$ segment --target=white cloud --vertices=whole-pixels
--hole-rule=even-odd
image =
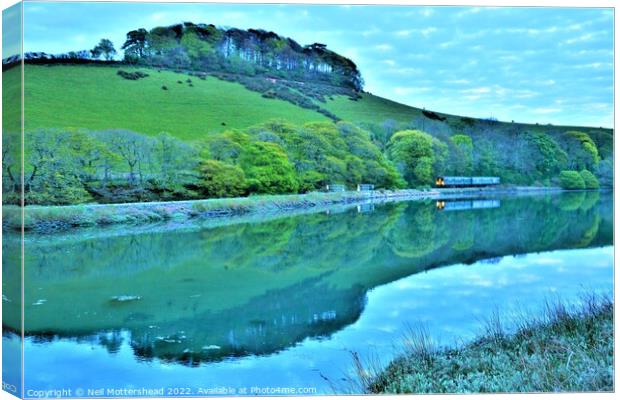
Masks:
[[[425,27],[427,28],[417,29],[405,29],[399,30],[394,32],[394,35],[398,37],[408,37],[412,35],[417,33],[426,38],[427,37],[433,33],[437,32],[439,30],[435,27]]]
[[[420,33],[423,35],[421,36],[427,37],[431,34],[437,31],[437,28],[433,27],[430,27],[422,29],[421,28]]]
[[[484,94],[489,93],[491,92],[491,88],[487,87],[479,87],[475,88],[465,89],[461,90],[461,93],[468,94]]]
[[[448,41],[440,43],[439,46],[441,48],[446,48],[451,47],[458,43],[459,42],[455,41],[451,40],[452,41]]]
[[[544,114],[557,113],[562,111],[562,109],[558,108],[536,108],[532,110],[533,113],[540,114]]]
[[[562,42],[562,44],[568,45],[572,45],[572,44],[591,41],[597,37],[606,35],[609,33],[605,30],[600,30],[602,31],[598,31],[585,33],[579,36],[568,39]]]
[[[464,10],[457,13],[455,15],[456,18],[460,18],[464,17],[468,15],[480,13],[481,9],[480,7],[469,7]]]
[[[539,93],[531,90],[525,89],[521,90],[516,90],[514,96],[517,98],[521,98],[521,99],[534,97],[539,95]]]
[[[379,34],[380,32],[381,34],[381,30],[376,27],[372,27],[372,28],[362,31],[361,34],[362,36],[367,37]]]
[[[604,67],[612,67],[613,65],[612,63],[592,62],[594,63],[582,64],[574,65],[573,68],[578,69],[598,69]]]
[[[418,68],[408,67],[404,67],[402,68],[390,68],[387,72],[392,74],[403,75],[410,75],[419,74],[423,73],[423,70]]]
[[[420,14],[425,17],[429,17],[434,14],[434,10],[430,8],[425,8],[420,11]]]
[[[455,80],[450,80],[446,81],[446,83],[453,84],[469,84],[470,82],[469,80],[465,79],[457,79]]]
[[[393,46],[389,44],[381,44],[374,46],[374,48],[379,51],[384,52],[389,51],[393,49]]]
[[[87,38],[85,35],[81,34],[74,36],[73,39],[76,43],[83,44],[87,42]]]
[[[156,13],[154,13],[150,15],[150,19],[156,22],[158,22],[166,18],[166,13],[160,12]]]

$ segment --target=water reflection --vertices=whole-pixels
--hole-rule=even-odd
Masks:
[[[595,193],[570,193],[559,195],[501,199],[501,207],[482,208],[478,207],[447,213],[437,209],[435,202],[408,202],[379,206],[360,212],[355,208],[339,213],[325,213],[278,219],[258,224],[242,224],[178,233],[162,232],[101,238],[66,240],[33,237],[26,243],[26,333],[31,343],[43,346],[66,342],[87,344],[105,349],[110,355],[124,354],[124,363],[128,362],[128,349],[134,361],[171,363],[195,367],[261,355],[277,357],[281,353],[313,338],[319,343],[330,343],[350,326],[357,326],[356,344],[378,338],[375,329],[362,323],[370,291],[374,288],[423,271],[454,264],[471,264],[479,260],[489,268],[502,265],[506,256],[553,250],[606,246],[612,243],[612,196]],[[4,327],[13,329],[18,319],[17,310],[5,307]],[[33,346],[30,356],[37,360],[36,350]],[[445,295],[436,290],[438,299]]]
[[[436,201],[436,208],[439,210],[451,211],[468,210],[474,209],[493,208],[499,208],[501,205],[501,201],[498,199],[477,199],[465,200],[461,199],[459,200],[440,200]]]

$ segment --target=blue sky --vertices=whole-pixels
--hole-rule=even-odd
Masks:
[[[53,53],[92,48],[101,37],[110,38],[118,49],[124,41],[126,31],[142,27],[147,28],[186,21],[209,23],[224,27],[261,28],[291,37],[301,44],[320,42],[357,62],[366,82],[365,91],[407,104],[432,110],[476,117],[494,117],[500,120],[613,127],[613,40],[614,16],[612,8],[521,8],[377,6],[265,5],[130,3],[49,3],[27,2],[24,9],[24,51],[43,51]]]

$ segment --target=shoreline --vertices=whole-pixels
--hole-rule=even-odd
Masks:
[[[198,221],[247,218],[255,216],[288,215],[326,211],[334,207],[342,206],[349,208],[359,205],[418,200],[443,200],[491,196],[548,193],[562,192],[562,189],[553,187],[513,187],[509,188],[471,188],[419,190],[414,189],[392,190],[383,190],[364,192],[349,191],[343,192],[314,192],[306,194],[250,196],[249,197],[179,201],[111,204],[90,204],[63,206],[25,206],[24,231],[30,233],[56,233],[81,228],[126,225],[143,225],[169,222],[178,225],[194,220]],[[6,232],[21,232],[21,207],[13,205],[3,205],[3,220],[2,229]]]

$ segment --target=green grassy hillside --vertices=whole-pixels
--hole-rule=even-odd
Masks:
[[[239,84],[208,77],[204,80],[173,72],[142,69],[151,76],[135,81],[124,79],[117,75],[118,68],[110,67],[56,66],[40,66],[28,65],[25,69],[26,130],[51,127],[61,128],[76,127],[96,130],[114,128],[122,128],[153,135],[165,131],[182,139],[197,139],[210,132],[231,128],[244,128],[268,119],[283,118],[295,123],[328,120],[325,116],[278,99],[265,99],[258,93],[247,90]],[[9,74],[19,74],[19,69],[14,68],[4,73]],[[192,81],[191,87],[187,81],[189,77]],[[121,68],[132,72],[132,68]],[[166,86],[169,90],[163,90],[161,86]]]

